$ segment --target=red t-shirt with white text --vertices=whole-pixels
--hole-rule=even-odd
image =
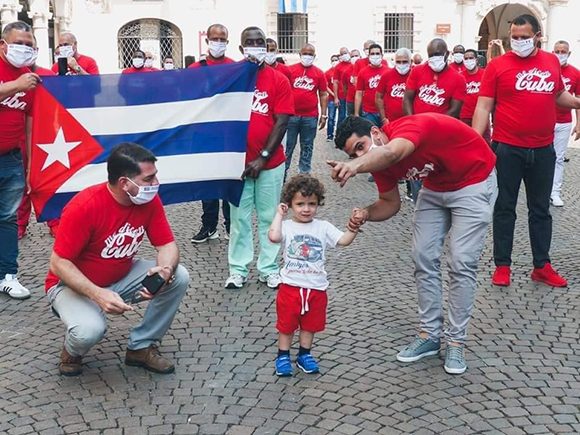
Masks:
[[[460,119],[472,119],[477,104],[477,100],[479,96],[482,78],[484,73],[483,69],[478,67],[476,73],[470,73],[466,68],[462,74],[466,82],[466,93],[460,113]]]
[[[361,70],[358,75],[357,80],[356,91],[363,91],[362,102],[362,110],[367,113],[377,113],[378,111],[375,104],[375,97],[381,77],[390,69],[386,66],[382,65],[378,67],[369,66]]]
[[[336,68],[332,67],[325,72],[325,76],[327,81],[327,86],[329,94],[329,98],[334,98],[333,83],[332,83],[334,75],[334,71],[335,69]]]
[[[327,92],[327,82],[323,71],[317,67],[313,65],[309,67],[305,67],[300,63],[289,66],[291,78],[290,83],[294,99],[295,111],[295,116],[314,117],[318,117],[318,91]]]
[[[20,149],[23,145],[23,140],[25,136],[25,124],[26,116],[31,114],[34,98],[34,90],[30,90],[23,92],[18,92],[13,95],[6,97],[0,101],[0,155],[5,154],[15,149]],[[0,84],[13,81],[17,79],[22,75],[31,71],[27,68],[16,68],[0,57]]]
[[[556,97],[564,88],[558,59],[555,55],[539,49],[536,54],[522,59],[512,51],[493,59],[487,66],[482,79],[480,96],[492,98],[495,100],[495,111],[492,140],[519,147],[530,148],[544,147],[550,145],[553,141],[556,118]]]
[[[273,65],[271,65],[271,67],[285,75],[288,79],[289,80],[291,80],[291,76],[290,71],[288,66],[279,62],[277,62]]]
[[[226,56],[221,57],[223,58],[215,59],[209,56],[207,56],[205,62],[203,63],[199,62],[195,62],[191,64],[188,68],[198,68],[202,66],[206,66],[219,65],[234,63],[236,61]]]
[[[346,90],[345,98],[347,102],[354,102],[355,93],[356,91],[354,71],[354,66],[355,65],[351,64],[348,69],[345,69],[342,74],[342,85]]]
[[[121,205],[114,198],[108,188],[107,183],[101,183],[85,189],[75,195],[65,207],[61,216],[59,228],[53,249],[57,255],[72,262],[91,282],[101,287],[107,287],[123,278],[130,271],[134,258],[146,235],[153,246],[163,246],[175,240],[158,195],[151,202],[143,205]],[[45,283],[46,292],[59,282],[59,278],[49,270]]]
[[[79,53],[76,57],[77,64],[90,75],[99,75],[99,70],[96,61],[91,57],[80,54]],[[58,62],[55,62],[51,69],[54,73],[58,73]],[[78,73],[69,67],[68,75],[77,75]]]
[[[406,88],[406,82],[410,73],[402,75],[394,68],[387,71],[381,78],[376,92],[383,93],[383,100],[386,118],[390,121],[393,121],[404,116],[403,107],[403,98]]]
[[[346,99],[345,85],[343,81],[343,76],[346,72],[350,72],[352,68],[352,64],[349,62],[344,62],[340,61],[337,65],[334,70],[334,74],[333,81],[338,82],[338,98],[342,100]]]
[[[564,65],[566,66],[561,67],[561,71],[563,79],[565,90],[573,95],[580,96],[580,70],[569,64]],[[572,110],[556,106],[556,123],[572,123]]]
[[[413,106],[413,113],[417,113],[432,112],[445,114],[449,110],[451,99],[463,101],[465,94],[465,79],[447,66],[440,74],[435,72],[426,64],[421,64],[412,69],[406,84],[406,89],[416,91]]]
[[[416,115],[405,116],[382,127],[390,141],[396,138],[403,138],[413,142],[415,149],[412,154],[385,170],[373,173],[379,192],[387,192],[395,188],[399,179],[416,180],[423,180],[424,187],[437,192],[451,192],[484,181],[494,168],[496,157],[487,143],[476,131],[462,122],[450,116],[436,113],[425,113]]]
[[[449,68],[460,74],[462,74],[467,70],[463,62],[459,64],[455,63],[457,62],[452,61],[449,65]]]
[[[261,152],[266,146],[269,137],[275,124],[275,115],[283,114],[294,115],[294,101],[289,81],[283,74],[264,64],[258,71],[252,106],[248,132],[248,144],[246,154],[246,164],[258,158]],[[266,163],[264,169],[272,169],[285,162],[285,155],[281,143]]]

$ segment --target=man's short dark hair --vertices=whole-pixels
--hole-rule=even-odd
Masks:
[[[522,14],[515,18],[511,23],[512,25],[521,26],[525,25],[526,24],[530,24],[534,33],[534,34],[539,32],[540,30],[540,26],[538,21],[536,17],[532,15],[528,14]]]
[[[108,180],[111,185],[115,185],[120,177],[132,178],[140,174],[141,170],[139,163],[146,162],[154,163],[158,160],[151,151],[136,143],[126,142],[118,145],[112,150],[107,160],[107,164]]]
[[[242,30],[241,34],[240,35],[240,40],[243,44],[245,34],[248,32],[253,31],[257,31],[261,32],[264,36],[264,40],[266,39],[264,31],[259,27],[255,26],[249,26]]]
[[[18,30],[26,32],[32,33],[32,27],[28,24],[22,21],[16,21],[6,25],[2,31],[1,36],[2,39],[6,38],[9,34],[11,32],[14,30]]]
[[[318,201],[318,205],[323,205],[325,196],[325,189],[323,184],[316,178],[308,174],[299,174],[292,177],[283,187],[281,195],[281,201],[290,207],[292,205],[292,201],[296,193],[300,192],[303,196],[307,197],[312,195],[316,195]]]
[[[366,136],[370,136],[371,127],[374,125],[369,121],[361,117],[351,115],[338,125],[335,137],[335,144],[338,149],[343,149],[347,140],[354,134],[360,137]]]
[[[383,50],[380,44],[374,43],[370,45],[369,44],[368,50],[369,48],[369,51],[375,48],[379,48],[382,54],[383,52]]]
[[[478,54],[476,50],[474,49],[466,49],[465,52],[465,54],[469,53],[473,53],[476,58],[478,57]]]

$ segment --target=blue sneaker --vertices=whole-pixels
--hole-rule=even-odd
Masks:
[[[422,338],[417,336],[415,340],[404,349],[397,354],[396,359],[401,362],[412,362],[417,361],[425,357],[438,354],[440,350],[440,340],[435,341],[428,338]]]
[[[287,377],[292,376],[293,373],[291,361],[289,355],[282,355],[277,357],[275,361],[276,371],[276,375],[282,377]]]
[[[465,372],[467,368],[465,360],[464,351],[464,346],[452,346],[448,344],[446,348],[445,362],[444,367],[445,371],[449,374],[461,374]]]
[[[319,367],[316,361],[310,353],[307,354],[299,355],[296,361],[296,365],[305,373],[310,374],[319,373]]]

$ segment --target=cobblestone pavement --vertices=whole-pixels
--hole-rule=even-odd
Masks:
[[[281,380],[273,374],[276,340],[273,291],[257,282],[255,272],[250,275],[250,284],[240,291],[225,290],[227,242],[223,238],[195,247],[188,241],[200,223],[200,204],[170,206],[167,210],[182,252],[182,262],[191,272],[191,288],[161,349],[176,361],[176,374],[162,376],[123,364],[128,329],[142,318],[143,308],[121,317],[111,317],[106,338],[86,355],[84,374],[77,378],[61,378],[56,368],[64,334],[63,324],[50,313],[42,287],[52,241],[45,226],[34,223],[21,244],[21,281],[34,291],[31,299],[19,302],[0,296],[0,432],[13,435],[29,433],[178,434],[254,434],[299,433],[307,434],[436,433],[504,433],[509,434],[580,433],[580,298],[579,219],[580,150],[573,149],[566,167],[565,208],[554,210],[553,264],[570,280],[569,289],[552,289],[530,282],[531,255],[528,241],[524,196],[520,197],[519,219],[516,234],[513,283],[507,290],[490,286],[491,242],[488,238],[481,264],[478,295],[467,347],[468,372],[456,377],[444,373],[442,355],[408,365],[395,361],[395,353],[413,337],[417,323],[416,298],[410,254],[412,205],[405,201],[399,215],[387,223],[370,223],[351,247],[330,252],[328,266],[331,284],[327,331],[318,335],[313,349],[321,364],[321,375],[298,374]],[[369,203],[376,195],[374,186],[362,175],[341,190],[331,183],[324,159],[330,157],[346,157],[318,138],[315,171],[327,184],[328,198],[319,215],[343,227],[352,207]]]

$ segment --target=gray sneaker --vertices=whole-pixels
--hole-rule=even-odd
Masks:
[[[417,336],[413,342],[411,343],[404,349],[397,354],[396,359],[401,362],[412,362],[417,361],[425,357],[438,354],[440,350],[440,340],[435,341],[428,338],[422,338]]]
[[[461,374],[465,372],[467,368],[465,360],[464,351],[464,346],[453,346],[448,344],[446,348],[445,361],[444,367],[445,371],[449,374]]]

